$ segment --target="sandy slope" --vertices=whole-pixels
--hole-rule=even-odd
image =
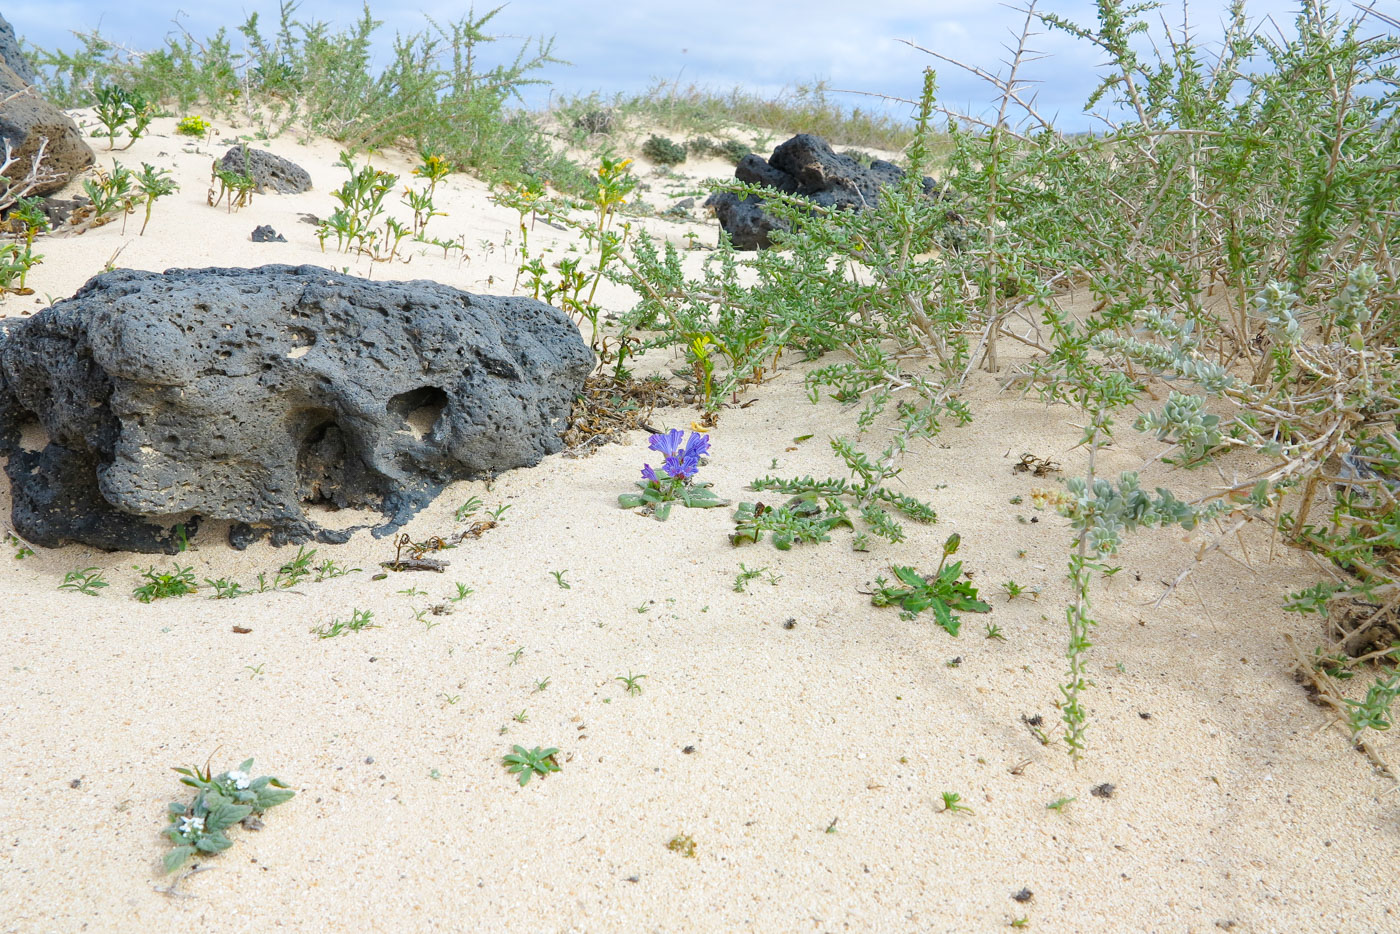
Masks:
[[[141,606],[129,594],[150,557],[67,547],[0,566],[0,931],[339,930],[986,931],[1028,915],[1035,931],[1380,931],[1400,929],[1393,905],[1399,800],[1292,681],[1284,632],[1312,646],[1315,624],[1279,610],[1281,595],[1320,579],[1315,564],[1250,529],[1243,541],[1253,572],[1225,559],[1206,562],[1161,610],[1151,606],[1167,580],[1192,563],[1198,541],[1172,531],[1138,536],[1122,554],[1123,571],[1100,589],[1090,756],[1075,770],[1061,746],[1042,747],[1021,719],[1039,714],[1054,734],[1063,642],[1065,521],[1029,508],[1033,479],[1010,468],[1023,450],[1079,466],[1073,413],[998,393],[994,378],[978,373],[966,397],[977,418],[910,457],[906,488],[940,510],[936,526],[909,526],[909,541],[852,553],[845,532],[827,546],[730,548],[728,510],[680,510],[664,525],[617,508],[646,457],[645,437],[449,490],[407,529],[417,539],[457,529],[452,510],[470,496],[511,507],[502,526],[450,553],[447,574],[369,578],[393,549],[367,534],[319,553],[363,570],[338,580],[224,602],[201,595]],[[121,248],[119,264],[136,268],[317,262],[380,278],[428,277],[479,292],[511,288],[515,213],[491,205],[483,184],[454,176],[435,233],[467,235],[469,262],[422,256],[392,268],[321,251],[299,213],[329,214],[335,146],[283,138],[265,145],[310,169],[318,189],[302,196],[265,196],[235,215],[204,205],[211,149],[191,146],[162,121],[121,160],[173,167],[183,191],[160,204],[145,238],[115,225],[42,245],[48,259],[30,277],[40,295],[67,296]],[[807,404],[796,365],[722,417],[703,476],[734,500],[777,459],[777,473],[828,475],[838,467],[822,439],[850,431],[851,415],[831,403]],[[217,771],[251,755],[299,794],[171,894],[160,868],[165,803],[185,791],[169,768],[212,759]],[[931,565],[952,530],[995,613],[966,617],[961,638],[872,606],[862,590],[892,563]],[[212,528],[181,560],[203,577],[252,578],[291,557],[264,544],[232,553]],[[562,772],[518,788],[499,762],[511,744],[560,746]],[[307,631],[355,608],[372,610],[382,627],[323,641]],[[68,569],[100,566],[113,584],[98,599],[55,589]],[[1108,470],[1139,468],[1154,447],[1127,430],[1105,457]],[[441,601],[458,581],[477,591],[429,629],[413,612]],[[732,591],[740,561],[780,576]],[[1008,602],[996,585],[1012,578],[1042,595]],[[268,222],[290,243],[251,244],[248,231]],[[974,814],[939,813],[942,791],[957,791]],[[665,848],[681,832],[698,843],[694,860]],[[626,696],[616,676],[644,672],[641,696]],[[658,219],[648,226],[681,244],[687,227]],[[8,297],[0,314],[37,310],[45,302]],[[671,409],[657,419],[684,428],[697,413]],[[405,160],[387,154],[375,164],[406,173]],[[983,638],[987,621],[1002,627],[1005,643]],[[7,488],[0,481],[0,529],[9,515]],[[1064,796],[1077,798],[1062,814],[1045,805]]]

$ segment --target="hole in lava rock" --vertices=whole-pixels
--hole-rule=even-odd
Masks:
[[[287,354],[288,358],[297,359],[305,355],[317,342],[317,338],[314,332],[301,328],[293,328],[291,332],[292,336],[292,347]]]
[[[342,430],[328,410],[313,410],[302,414],[302,430],[296,433],[302,439],[298,445],[297,466],[300,499],[304,502],[340,505],[346,468],[346,441]]]
[[[430,434],[447,405],[448,399],[444,389],[432,386],[426,386],[395,395],[389,401],[386,407],[389,413],[398,415],[405,420],[408,430],[412,432],[417,439],[422,440]]]
[[[22,450],[33,452],[41,451],[46,448],[50,440],[46,431],[38,419],[25,419],[20,425],[19,444]]]

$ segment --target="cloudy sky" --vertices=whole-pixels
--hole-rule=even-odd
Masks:
[[[557,93],[639,91],[658,79],[725,89],[737,85],[765,92],[823,79],[836,88],[916,98],[924,66],[936,65],[944,105],[981,113],[992,94],[986,84],[897,41],[904,39],[996,72],[1025,15],[1007,6],[981,0],[907,0],[772,2],[704,0],[682,4],[658,0],[614,0],[598,4],[568,0],[513,0],[493,20],[488,31],[516,38],[491,50],[508,59],[526,36],[554,36],[556,56],[572,63],[543,71]],[[176,0],[131,0],[119,5],[82,0],[23,0],[6,4],[4,12],[24,40],[43,48],[73,48],[72,32],[99,28],[105,37],[136,49],[157,46],[178,21],[200,39],[221,25],[234,29],[248,13],[259,12],[265,35],[277,21],[276,0],[247,0],[242,4],[193,4]],[[1094,124],[1080,113],[1101,56],[1061,33],[1044,33],[1031,44],[1048,57],[1032,66],[1041,109],[1066,129],[1082,129]],[[426,29],[425,14],[444,24],[466,15],[467,5],[436,0],[372,0],[371,11],[384,24],[376,35],[381,62],[394,34]],[[1223,0],[1201,0],[1188,5],[1192,31],[1207,47],[1214,48],[1228,4]],[[1272,33],[1290,30],[1299,0],[1248,0],[1250,17]],[[359,11],[353,4],[304,0],[296,16],[345,26]],[[1041,7],[1087,24],[1094,21],[1094,4],[1088,0],[1043,0]],[[1160,14],[1179,29],[1184,14],[1180,0],[1168,0]],[[1380,9],[1400,13],[1400,0],[1376,0]],[[869,106],[872,101],[852,96],[849,103]],[[529,103],[539,105],[549,93],[547,89]]]

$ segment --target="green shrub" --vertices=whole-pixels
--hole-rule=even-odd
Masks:
[[[687,159],[686,148],[667,138],[652,134],[642,146],[642,154],[657,165],[669,167],[683,163]]]

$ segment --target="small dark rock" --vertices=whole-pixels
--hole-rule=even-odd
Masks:
[[[82,781],[81,777],[70,781],[69,786],[71,788],[76,789],[81,787]],[[4,23],[3,19],[0,19],[0,23]],[[4,24],[7,26],[9,24]]]
[[[1140,712],[1139,715],[1141,719],[1146,720],[1150,720],[1152,716],[1150,712]]]
[[[692,196],[676,202],[670,209],[673,212],[684,212],[692,210],[695,205],[695,200]]]
[[[253,230],[251,236],[251,240],[256,243],[277,242],[287,242],[286,238],[277,232],[269,225],[260,225]]]
[[[230,148],[220,162],[222,168],[250,176],[254,179],[256,193],[263,193],[269,189],[276,193],[300,193],[312,189],[312,180],[305,170],[289,160],[265,151],[252,149],[241,143]]]
[[[782,623],[782,627],[786,630],[790,630],[794,629],[797,623],[796,618],[789,618]]]
[[[696,747],[693,745],[686,745],[682,750],[683,754],[692,754],[696,751]]]
[[[1091,789],[1091,795],[1107,799],[1112,798],[1116,790],[1116,786],[1110,783],[1103,783]]]
[[[1027,888],[1023,887],[1021,890],[1011,896],[1013,900],[1019,903],[1026,903],[1032,900],[1034,894]]]

